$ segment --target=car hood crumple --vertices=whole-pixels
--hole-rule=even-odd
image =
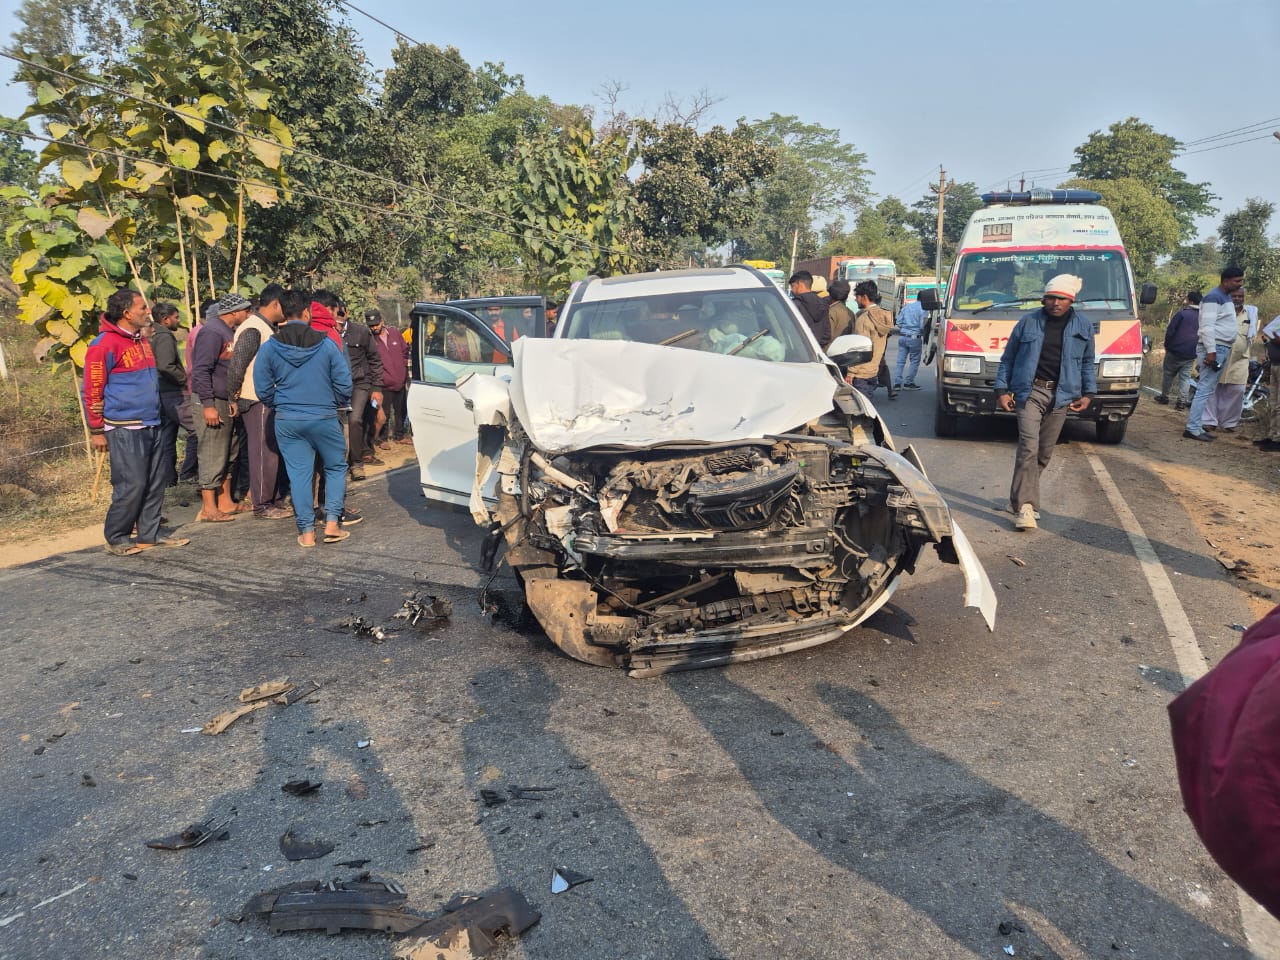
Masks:
[[[514,371],[510,386],[511,407],[536,449],[552,454],[601,446],[639,448],[679,441],[722,443],[785,433],[830,411],[837,384],[824,363],[783,363],[626,341],[521,338],[513,344]]]

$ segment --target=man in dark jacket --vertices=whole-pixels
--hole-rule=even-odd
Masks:
[[[371,332],[364,324],[347,320],[346,305],[340,302],[336,311],[337,329],[343,340],[350,365],[352,383],[351,406],[348,423],[350,476],[354,480],[364,480],[363,463],[382,464],[366,443],[365,424],[370,415],[376,419],[376,412],[383,402],[382,386],[384,375],[382,359]]]
[[[348,405],[352,389],[349,365],[338,347],[325,333],[311,328],[308,298],[298,291],[286,291],[279,299],[285,322],[263,343],[256,354],[252,377],[259,401],[274,411],[275,433],[280,454],[285,463],[295,498],[299,546],[310,548],[316,546],[315,513],[307,508],[304,491],[310,491],[317,457],[322,464],[325,480],[323,541],[332,544],[348,538],[341,526],[347,469],[345,443],[337,412]]]
[[[386,325],[379,310],[370,308],[365,314],[366,324],[373,336],[383,367],[382,381],[383,407],[387,418],[385,426],[386,434],[382,446],[389,440],[404,442],[404,430],[408,374],[409,350],[400,331]]]
[[[816,338],[820,347],[825,350],[832,340],[829,314],[829,302],[821,298],[812,291],[813,277],[811,273],[801,270],[792,275],[788,282],[793,301]]]
[[[999,408],[1012,414],[1016,408],[1019,437],[1010,495],[1010,508],[1016,515],[1015,528],[1022,531],[1035,529],[1040,497],[1039,483],[1042,470],[1048,465],[1069,410],[1076,413],[1087,409],[1096,390],[1093,323],[1074,310],[1074,301],[1082,286],[1081,278],[1066,273],[1052,278],[1045,287],[1041,309],[1023,315],[1011,332],[996,374],[995,391]]]
[[[1168,324],[1164,340],[1165,352],[1161,393],[1154,399],[1159,404],[1169,404],[1169,390],[1176,378],[1177,386],[1175,409],[1183,409],[1189,401],[1191,374],[1196,358],[1196,350],[1198,337],[1199,307],[1202,297],[1200,291],[1190,291],[1186,296],[1183,308],[1176,313]]]
[[[196,519],[207,522],[223,522],[234,519],[236,513],[253,509],[247,504],[234,503],[231,488],[233,466],[240,454],[240,427],[233,419],[227,380],[232,353],[235,328],[248,317],[252,304],[241,295],[233,293],[220,298],[217,305],[217,316],[204,323],[192,354],[191,368],[192,388],[192,410],[199,442],[199,481],[203,507]]]
[[[156,363],[161,408],[160,449],[166,487],[175,485],[178,477],[176,458],[176,442],[180,426],[186,431],[187,443],[194,446],[196,442],[189,402],[186,371],[180,355],[174,331],[179,323],[179,310],[173,303],[156,303],[152,309],[152,319],[155,327],[151,341]]]

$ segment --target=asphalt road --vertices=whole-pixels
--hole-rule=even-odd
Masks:
[[[1014,446],[1007,426],[944,441],[931,438],[932,386],[881,406],[901,446],[913,440],[980,554],[1000,597],[995,633],[960,605],[961,573],[931,558],[867,626],[816,650],[728,669],[641,680],[567,660],[517,618],[511,582],[496,580],[482,614],[477,532],[466,515],[427,506],[409,469],[357,487],[352,500],[369,517],[345,544],[299,551],[289,522],[189,526],[190,548],[116,559],[93,549],[0,572],[0,777],[0,958],[387,958],[394,944],[381,933],[271,933],[257,918],[237,920],[246,899],[266,886],[360,873],[337,862],[368,858],[367,870],[402,883],[414,907],[429,913],[454,894],[514,886],[542,912],[542,921],[504,955],[534,958],[954,958],[1007,956],[1189,958],[1249,956],[1236,894],[1199,845],[1179,803],[1164,709],[1181,682],[1164,620],[1085,453],[1097,452],[1153,544],[1210,663],[1234,646],[1249,610],[1159,482],[1127,451],[1076,440],[1059,447],[1045,484],[1046,506],[1038,533],[1015,534],[1004,511]],[[284,676],[323,685],[302,703],[257,711],[217,737],[182,732],[233,706],[242,687]],[[441,630],[404,630],[378,644],[340,625],[354,615],[382,624],[415,589],[449,597],[455,614]],[[233,815],[228,839],[177,853],[148,849],[144,841],[199,820]],[[277,843],[287,829],[337,845],[324,859],[289,863]],[[546,786],[539,798],[484,806],[479,791]],[[548,885],[556,864],[594,879],[556,896]],[[279,787],[295,777],[324,781],[312,796],[289,797]]]

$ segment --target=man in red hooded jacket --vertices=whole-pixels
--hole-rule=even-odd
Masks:
[[[119,556],[133,555],[154,546],[182,546],[190,541],[161,535],[160,526],[167,477],[161,448],[158,376],[150,343],[141,332],[151,312],[142,295],[126,288],[118,291],[109,298],[100,331],[87,348],[84,369],[83,398],[94,451],[111,454],[112,500],[103,525],[107,552]],[[137,544],[130,542],[136,526]]]

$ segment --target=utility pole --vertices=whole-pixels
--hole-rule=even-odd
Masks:
[[[798,241],[798,229],[793,230],[793,241],[790,260],[790,268],[788,273],[788,277],[794,274]]]
[[[930,184],[930,190],[937,194],[938,201],[935,270],[935,282],[936,286],[941,286],[941,261],[943,238],[943,229],[945,205],[945,196],[954,186],[954,181],[947,181],[945,171],[940,164],[940,177],[937,185]]]

